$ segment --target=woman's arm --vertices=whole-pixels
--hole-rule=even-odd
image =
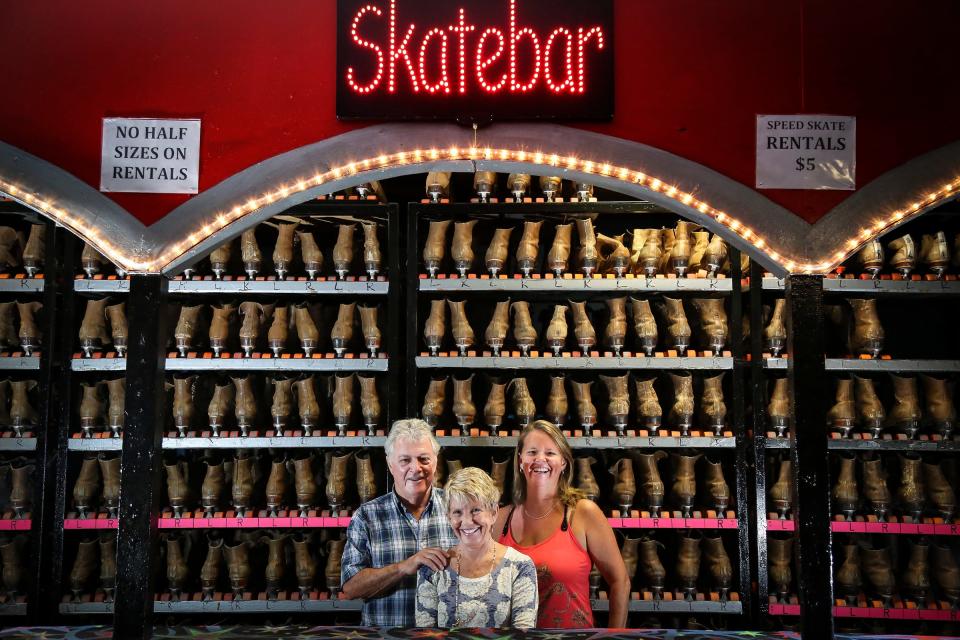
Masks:
[[[580,500],[576,509],[577,517],[582,518],[587,544],[587,550],[610,589],[609,596],[609,628],[625,628],[630,590],[630,583],[624,562],[613,531],[608,522],[606,517],[596,504],[588,500]]]
[[[416,627],[438,628],[438,614],[439,598],[436,584],[433,582],[440,574],[423,567],[417,572],[417,591],[415,615]]]
[[[531,559],[527,558],[517,565],[517,573],[513,581],[511,597],[511,614],[510,627],[515,628],[527,629],[536,627],[538,612],[538,589],[536,568]]]

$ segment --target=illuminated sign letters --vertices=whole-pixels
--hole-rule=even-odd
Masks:
[[[500,120],[551,118],[562,119],[610,119],[613,107],[613,0],[338,0],[337,114],[342,118]]]

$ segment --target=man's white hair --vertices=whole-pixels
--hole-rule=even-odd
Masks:
[[[385,451],[388,458],[392,457],[393,452],[396,441],[402,439],[412,442],[419,442],[427,439],[431,444],[435,455],[439,453],[440,445],[434,436],[431,428],[428,423],[420,419],[403,419],[395,422],[391,428],[390,432],[385,442]]]

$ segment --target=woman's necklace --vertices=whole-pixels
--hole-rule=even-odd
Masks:
[[[533,515],[526,509],[525,504],[522,508],[525,516],[533,520],[541,520],[553,513],[555,511],[557,504],[553,503],[547,511],[541,515]]]
[[[455,627],[462,627],[465,621],[460,617],[459,604],[461,569],[462,550],[458,550],[456,561],[457,578],[456,583],[454,611]],[[496,561],[496,543],[491,541],[491,550],[490,567],[487,576],[487,583],[481,592],[488,593],[492,586],[493,577],[492,576]]]

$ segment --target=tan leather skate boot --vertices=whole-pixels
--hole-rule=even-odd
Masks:
[[[513,302],[511,306],[513,313],[513,337],[523,356],[529,355],[530,349],[535,346],[537,339],[537,333],[533,325],[529,308],[529,303],[524,301]]]
[[[547,255],[547,268],[552,271],[558,277],[568,270],[572,241],[572,237],[573,223],[559,224],[555,226],[555,233],[554,240]]]
[[[429,172],[426,181],[426,192],[432,203],[439,203],[443,199],[450,197],[450,186],[451,172]]]
[[[856,383],[856,410],[859,421],[863,427],[871,433],[874,438],[880,437],[885,421],[885,410],[876,393],[873,380],[868,378],[853,377]]]
[[[357,491],[361,504],[373,499],[377,497],[378,493],[376,478],[372,464],[370,453],[365,451],[361,451],[356,453],[356,475]]]
[[[577,261],[581,269],[588,278],[598,269],[600,256],[597,247],[597,242],[592,220],[589,218],[584,218],[575,220],[578,233],[580,245],[578,252]]]
[[[444,299],[430,301],[430,312],[425,323],[424,334],[424,340],[429,350],[431,356],[437,356],[444,339],[446,327],[445,312],[447,301]]]
[[[725,427],[727,410],[724,400],[722,384],[724,373],[720,373],[716,376],[704,378],[703,396],[700,403],[701,417],[703,425],[713,430],[714,436],[721,436]]]
[[[531,177],[529,174],[517,173],[512,173],[508,175],[507,184],[508,188],[513,196],[515,202],[520,203],[529,192],[531,183]]]
[[[865,545],[861,550],[861,568],[873,590],[883,601],[885,607],[889,607],[896,585],[896,581],[888,548],[874,549]]]
[[[910,544],[910,556],[905,571],[900,574],[900,578],[903,594],[907,597],[917,602],[919,606],[924,606],[930,591],[930,580],[929,547],[924,538],[920,538]]]
[[[197,375],[183,377],[175,376],[173,380],[174,397],[171,414],[179,437],[184,437],[191,427],[194,410],[193,400],[196,387]]]
[[[660,269],[661,262],[663,261],[664,252],[661,235],[659,231],[655,229],[634,230],[635,235],[640,231],[645,232],[643,236],[643,244],[637,256],[638,272],[642,272],[646,277],[654,277]]]
[[[257,418],[257,405],[256,396],[253,389],[252,380],[248,375],[243,377],[232,378],[235,387],[234,408],[237,425],[240,430],[241,436],[247,436],[250,428],[255,426]]]
[[[882,465],[880,458],[868,457],[872,454],[866,454],[861,460],[863,484],[863,494],[871,508],[881,520],[884,520],[889,510],[891,499],[890,491],[887,485],[887,474]]]
[[[201,505],[204,510],[204,517],[213,517],[216,512],[220,507],[223,494],[226,483],[226,477],[223,461],[213,462],[208,460],[204,462],[206,467],[203,481],[201,487]]]
[[[274,250],[272,255],[275,271],[279,280],[284,280],[286,275],[289,271],[294,256],[293,249],[294,240],[297,223],[280,223],[277,225],[278,231],[278,236]]]
[[[586,311],[586,303],[582,302],[568,301],[573,319],[574,327],[574,333],[581,352],[584,356],[588,355],[591,349],[596,343],[596,333],[591,323]]]
[[[377,323],[378,307],[361,305],[357,307],[361,321],[361,329],[365,345],[372,358],[376,356],[382,345],[382,335]]]
[[[202,601],[211,601],[216,590],[220,572],[220,566],[223,560],[223,540],[219,538],[208,540],[208,548],[206,556],[200,572],[200,580],[202,591]]]
[[[240,345],[245,357],[251,357],[256,345],[262,323],[264,319],[264,311],[263,306],[259,303],[251,301],[247,301],[240,304],[239,311],[242,321],[239,333]]]
[[[13,510],[15,519],[22,519],[26,517],[30,510],[33,494],[33,487],[32,476],[36,466],[22,459],[16,459],[11,462],[10,471],[10,483],[9,504]]]
[[[915,244],[911,236],[908,234],[887,244],[887,248],[894,252],[890,259],[890,264],[893,268],[901,273],[906,279],[914,269],[916,264],[916,249]]]
[[[375,222],[362,222],[362,228],[364,236],[363,251],[363,255],[364,267],[370,279],[375,279],[377,275],[382,269],[382,255],[377,234],[378,226]]]
[[[348,348],[353,336],[353,322],[355,313],[356,303],[348,303],[339,305],[337,318],[333,326],[331,333],[331,341],[337,357],[343,357]],[[374,328],[376,328],[375,317],[374,319]]]
[[[728,323],[723,300],[719,298],[711,298],[707,299],[695,299],[691,302],[700,315],[700,326],[705,344],[715,355],[720,355],[728,341]]]
[[[635,384],[637,400],[637,419],[640,426],[651,431],[656,436],[662,424],[662,411],[656,391],[654,387],[655,379],[651,378],[646,380],[642,379],[635,379]]]
[[[77,479],[74,485],[72,495],[75,509],[79,518],[85,519],[89,510],[95,510],[97,497],[100,489],[100,467],[96,455],[84,457],[81,463],[81,468]]]
[[[641,540],[640,538],[631,538],[624,535],[624,540],[620,548],[621,556],[625,566],[629,583],[632,585],[637,569],[639,552],[638,551]]]
[[[767,414],[776,437],[781,438],[785,437],[790,424],[791,418],[789,391],[789,380],[785,378],[778,378],[773,381],[773,390],[767,408]]]
[[[477,171],[475,173],[473,186],[474,190],[477,194],[480,203],[489,203],[491,194],[495,192],[497,179],[497,172],[489,171]]]
[[[666,452],[659,450],[649,454],[643,453],[636,454],[636,458],[640,473],[640,488],[641,506],[648,510],[652,517],[660,517],[662,507],[664,502],[665,488],[658,469],[658,463],[667,457]]]
[[[314,589],[316,579],[317,563],[310,551],[310,547],[308,541],[303,534],[296,534],[292,540],[294,550],[295,570],[298,587],[302,600],[306,598]]]
[[[849,337],[849,347],[853,355],[868,354],[875,358],[880,356],[884,343],[884,331],[877,316],[876,299],[860,299],[848,298],[847,300],[853,309],[853,322],[851,326]]]
[[[201,312],[205,305],[198,305],[194,306],[182,306],[174,333],[175,343],[181,357],[185,357],[189,351],[195,348],[195,336],[200,323]]]
[[[465,308],[465,301],[457,301],[447,300],[451,317],[451,330],[455,343],[459,350],[461,356],[465,356],[468,349],[475,344],[475,334],[467,318]]]
[[[92,352],[101,350],[111,343],[111,338],[106,326],[106,307],[110,302],[109,298],[93,299],[87,301],[84,314],[79,333],[79,341],[84,357],[91,357]]]
[[[296,391],[298,412],[300,423],[304,430],[305,435],[309,435],[315,426],[319,424],[320,416],[320,409],[315,390],[314,379],[312,375],[296,381],[293,385]]]
[[[576,405],[576,414],[580,425],[585,429],[589,431],[597,423],[597,411],[592,401],[591,393],[591,389],[593,382],[578,382],[571,380],[570,383]]]
[[[950,601],[954,608],[960,600],[960,570],[954,557],[952,549],[948,546],[938,543],[933,546],[933,557],[934,577],[943,595]]]
[[[694,408],[693,379],[690,373],[670,374],[674,389],[674,402],[670,410],[669,417],[671,424],[680,429],[681,435],[685,436],[689,435],[693,420]]]
[[[622,240],[622,236],[612,237],[599,233],[597,237],[598,250],[601,256],[602,267],[601,270],[604,273],[613,273],[618,277],[623,277],[629,268],[630,258],[630,252],[624,244]]]
[[[658,271],[665,274],[672,271],[671,262],[671,257],[674,245],[676,241],[676,237],[674,229],[662,228],[659,233],[661,248],[661,253],[660,262],[658,266]]]
[[[225,304],[221,306],[215,305],[210,306],[213,314],[209,329],[209,343],[215,357],[219,355],[226,347],[229,337],[231,320],[236,308],[233,304]]]
[[[9,400],[9,379],[0,379],[0,427],[4,428],[8,425],[11,425],[11,417],[7,408]]]
[[[576,488],[583,492],[586,498],[594,502],[598,501],[600,490],[598,483],[592,471],[592,465],[596,464],[596,459],[591,456],[587,457],[579,457],[575,459],[575,484]]]
[[[689,267],[693,246],[691,235],[692,230],[697,227],[691,223],[684,221],[678,221],[674,234],[674,243],[671,249],[670,256],[670,268],[676,273],[678,277],[683,277],[686,273]]]
[[[166,547],[166,574],[168,590],[170,591],[172,601],[179,601],[182,588],[189,575],[184,552],[181,546],[181,535],[174,533],[170,533],[165,535]]]
[[[888,416],[888,422],[900,431],[906,434],[908,438],[915,438],[920,427],[921,414],[919,397],[916,377],[903,377],[891,374],[894,390],[894,404]]]
[[[618,459],[610,468],[609,471],[614,478],[613,489],[612,488],[613,497],[620,509],[620,513],[625,516],[629,515],[630,509],[636,496],[636,484],[632,460],[628,457]]]
[[[539,235],[542,224],[542,221],[525,221],[523,231],[516,252],[517,266],[521,270],[523,277],[530,277],[532,270],[535,269],[539,254]]]
[[[927,498],[932,507],[943,518],[945,522],[949,522],[953,516],[956,505],[956,501],[954,489],[946,479],[939,463],[927,460],[923,462],[924,480]]]
[[[673,503],[680,508],[682,517],[690,518],[696,495],[696,485],[695,466],[696,462],[701,456],[700,454],[689,456],[675,453],[672,454],[674,470],[671,494]]]
[[[630,257],[630,273],[639,274],[643,272],[640,255],[647,238],[651,230],[643,228],[634,228],[630,234],[631,238]]]
[[[443,415],[446,397],[446,388],[448,377],[438,379],[432,379],[429,381],[423,404],[421,411],[421,416],[433,429],[439,425]]]
[[[462,379],[453,378],[453,386],[454,390],[453,399],[453,412],[459,426],[463,429],[468,429],[473,425],[476,414],[476,408],[473,402],[472,395],[472,388],[473,374],[466,379]]]
[[[622,350],[624,346],[627,331],[626,308],[626,297],[619,298],[608,298],[606,302],[609,312],[609,317],[607,325],[604,332],[604,339],[605,343],[614,353],[618,357],[622,354]]]
[[[16,436],[20,437],[25,430],[31,430],[38,424],[39,414],[30,403],[29,392],[38,386],[36,380],[11,380],[9,383],[11,388],[10,423]]]
[[[655,319],[648,299],[630,299],[633,316],[633,322],[639,348],[648,356],[653,355],[655,349],[658,341],[658,331]]]
[[[565,424],[568,411],[568,401],[565,389],[565,382],[566,378],[562,375],[557,376],[551,376],[551,385],[545,410],[545,416],[559,428]]]
[[[953,432],[957,414],[946,380],[921,374],[924,390],[926,415],[934,430],[944,438],[950,438]]]
[[[701,270],[705,270],[703,263],[705,253],[709,243],[710,233],[704,230],[692,231],[693,241],[693,245],[688,265],[688,273],[697,273]]]
[[[100,396],[100,391],[101,383],[87,384],[89,383],[81,383],[82,396],[79,409],[80,419],[80,425],[83,435],[88,438],[93,437],[93,433],[102,431],[104,419],[104,404]]]
[[[625,373],[620,376],[609,376],[601,375],[600,379],[604,382],[608,393],[608,400],[607,415],[611,423],[615,428],[620,436],[624,436],[629,417],[630,407],[629,382],[629,375]]]
[[[524,427],[532,421],[536,414],[536,406],[527,386],[527,382],[525,378],[513,378],[507,386],[512,386],[513,396],[513,403],[514,413],[517,419],[519,426]]]
[[[865,272],[871,275],[874,279],[878,278],[884,264],[884,256],[883,247],[879,240],[874,239],[870,241],[860,249],[857,255],[857,260]]]
[[[285,457],[281,456],[272,461],[265,489],[265,495],[267,511],[267,517],[278,517],[280,508],[285,505],[285,498],[288,488],[287,465],[287,461]]]
[[[496,278],[503,269],[509,256],[509,240],[513,230],[512,226],[511,228],[498,228],[494,230],[493,238],[492,238],[485,254],[485,265],[491,276]]]
[[[311,508],[315,507],[317,503],[317,487],[312,466],[313,458],[312,454],[301,455],[293,460],[294,473],[294,485],[297,505],[299,510],[299,515],[305,518]]]
[[[662,309],[667,326],[667,338],[668,348],[675,349],[681,356],[685,355],[691,341],[692,332],[684,311],[682,300],[664,297]]]
[[[247,588],[251,571],[250,568],[248,546],[246,542],[240,540],[231,545],[224,546],[224,550],[230,583],[235,599],[242,599],[243,595]]]
[[[425,267],[428,273],[431,278],[435,277],[445,256],[447,231],[451,222],[450,220],[435,220],[430,221],[426,240],[422,255]]]
[[[337,598],[341,588],[341,562],[345,544],[345,540],[339,539],[327,541],[327,561],[325,567],[325,577],[327,587],[331,593],[333,599]]]
[[[839,430],[844,437],[849,437],[855,423],[857,415],[854,400],[854,380],[842,378],[837,380],[837,385],[835,393],[835,403],[827,413],[828,423],[835,429]]]
[[[234,402],[234,387],[232,383],[228,382],[219,382],[215,384],[213,394],[207,410],[208,420],[208,424],[214,437],[218,436],[225,423],[225,418],[232,414]]]
[[[703,554],[715,587],[719,592],[721,601],[727,601],[733,576],[732,564],[724,547],[723,541],[719,533],[711,534],[706,532],[702,540]]]
[[[113,344],[119,356],[126,357],[128,332],[127,321],[125,313],[125,303],[122,302],[117,304],[106,307],[105,311],[111,327],[111,336]]]
[[[771,317],[764,330],[764,348],[770,352],[774,357],[779,357],[785,348],[787,336],[785,318],[785,299],[776,299]]]
[[[217,280],[221,280],[228,269],[232,256],[232,251],[233,241],[230,240],[220,245],[212,251],[209,257],[212,272]]]
[[[88,278],[92,278],[101,271],[103,267],[107,262],[103,256],[89,244],[84,243],[84,247],[81,254],[81,267]],[[0,265],[7,267],[17,266],[18,262],[11,250],[11,245],[5,243],[4,230],[13,231],[8,227],[0,227]]]
[[[638,553],[638,564],[645,586],[650,589],[655,600],[662,600],[666,575],[666,571],[659,558],[658,549],[662,545],[652,538],[645,538],[640,539]]]
[[[474,219],[464,222],[456,222],[454,225],[454,231],[451,249],[451,257],[458,272],[461,278],[466,278],[467,272],[472,269],[475,256],[472,245],[473,229],[478,221]]]
[[[241,240],[241,258],[244,270],[248,278],[253,279],[261,269],[262,261],[262,255],[255,234],[255,229],[248,229],[242,233]]]
[[[717,234],[714,233],[705,251],[700,267],[708,272],[708,276],[712,278],[716,277],[721,270],[728,257],[728,249],[724,240]]]
[[[338,226],[338,232],[337,239],[332,252],[332,257],[335,271],[339,279],[345,279],[349,272],[354,258],[354,235],[356,228],[356,224],[343,224]]]
[[[274,388],[271,406],[271,413],[272,425],[277,436],[283,436],[288,425],[293,403],[293,387],[294,379],[290,378],[272,379],[271,382]]]
[[[791,590],[793,555],[793,538],[778,538],[768,534],[767,540],[768,550],[768,574],[771,587],[770,591],[775,593],[779,602],[787,602]]]
[[[507,479],[512,461],[508,456],[504,461],[498,461],[494,458],[491,458],[491,467],[490,476],[499,492],[498,504],[502,504],[504,500],[505,490]]]
[[[294,306],[293,311],[295,327],[300,344],[305,354],[309,357],[318,346],[319,336],[319,331],[310,312],[309,304],[303,303]]]
[[[506,300],[497,302],[494,311],[492,318],[485,331],[484,338],[486,343],[491,349],[494,356],[499,356],[505,341],[509,327],[510,298]]]
[[[353,456],[352,452],[341,455],[329,455],[327,459],[327,464],[326,475],[327,481],[325,489],[326,496],[330,505],[332,514],[337,514],[345,502],[347,484],[349,463]]]
[[[376,378],[372,376],[363,376],[357,375],[360,387],[360,406],[364,424],[367,430],[367,435],[373,435],[380,422],[381,414],[381,407],[376,384]]]
[[[82,595],[87,589],[97,567],[98,545],[98,540],[96,538],[89,540],[84,540],[79,543],[76,556],[69,575],[69,585],[72,592],[74,601],[80,601]]]
[[[544,195],[545,202],[556,202],[556,198],[560,195],[562,186],[562,179],[558,176],[539,176],[539,186]]]
[[[934,234],[926,234],[922,236],[920,256],[921,261],[926,265],[929,271],[936,275],[938,279],[942,279],[945,272],[950,262],[950,255],[949,246],[943,231],[939,231]]]
[[[233,466],[233,473],[231,486],[231,490],[234,509],[239,515],[243,515],[248,508],[252,506],[252,500],[253,486],[255,481],[254,472],[254,458],[245,455],[244,457],[238,457],[234,459]]]
[[[851,604],[856,602],[862,588],[862,581],[860,567],[860,547],[856,544],[844,544],[843,560],[836,573],[835,582],[837,593]]]
[[[19,340],[17,332],[14,325],[14,319],[13,312],[16,306],[16,302],[0,302],[0,347],[7,349],[11,348],[19,344]]]
[[[548,345],[552,350],[554,356],[559,356],[566,345],[568,330],[566,319],[566,313],[567,307],[563,305],[555,305],[553,315],[548,325],[546,332],[546,340]]]
[[[706,475],[704,483],[709,503],[715,508],[718,513],[718,517],[723,517],[723,513],[729,507],[731,494],[723,473],[723,468],[720,461],[714,462],[709,457],[705,459]]]
[[[506,383],[499,382],[498,380],[490,380],[490,388],[484,408],[484,423],[490,428],[491,432],[495,432],[502,424],[506,409],[505,393]]]
[[[172,510],[175,518],[180,518],[190,498],[189,475],[188,464],[184,461],[169,464],[165,464],[168,503]],[[101,468],[103,472],[104,461],[101,459]],[[117,465],[119,468],[119,458],[116,458]],[[104,471],[105,485],[107,473]]]
[[[853,520],[859,501],[859,493],[856,480],[855,469],[856,457],[852,454],[841,454],[839,456],[839,469],[837,480],[832,489],[832,495],[834,510],[842,513],[847,520]]]
[[[268,346],[275,357],[279,356],[285,349],[288,341],[288,332],[290,324],[290,307],[285,305],[279,305],[274,308],[271,323],[268,330],[267,339]]]
[[[783,458],[779,463],[777,479],[768,491],[768,497],[770,505],[779,515],[780,519],[786,519],[787,515],[791,509],[793,497],[792,484],[792,463],[789,458]]]
[[[32,224],[30,230],[27,241],[24,247],[22,257],[23,265],[28,277],[33,278],[42,268],[44,264],[45,254],[45,235],[46,229],[44,224]]]
[[[680,533],[677,555],[677,563],[675,573],[678,585],[683,592],[686,600],[694,600],[696,593],[696,584],[699,574],[701,556],[700,541],[700,534],[696,532]]]
[[[355,374],[339,375],[334,376],[334,390],[332,398],[332,407],[334,418],[334,422],[338,429],[338,433],[341,437],[346,435],[346,431],[348,427],[352,422],[352,417],[354,401]]]
[[[100,565],[100,573],[99,577],[100,585],[104,592],[104,602],[112,602],[115,589],[116,579],[116,539],[109,534],[99,539]]]
[[[451,459],[447,461],[447,477],[451,477],[457,472],[463,469],[463,462],[455,459]]]
[[[4,539],[0,541],[0,559],[2,559],[2,578],[6,593],[9,600],[15,600],[19,594],[24,571],[21,566],[22,551],[20,541],[16,538]]]
[[[12,269],[20,265],[20,260],[18,256],[20,252],[20,236],[16,230],[7,226],[0,226],[0,268],[8,269]],[[91,272],[90,277],[97,272]]]

